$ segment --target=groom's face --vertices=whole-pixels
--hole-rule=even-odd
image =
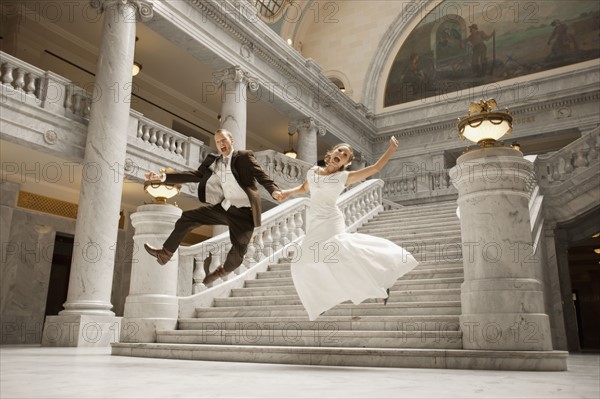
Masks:
[[[219,132],[215,134],[215,136],[216,146],[220,154],[225,157],[225,156],[229,156],[232,150],[233,146],[233,139],[228,136],[225,134]]]

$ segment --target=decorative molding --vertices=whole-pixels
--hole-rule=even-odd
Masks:
[[[90,0],[91,7],[98,9],[102,13],[107,9],[116,6],[122,8],[128,4],[132,6],[136,9],[136,15],[139,20],[143,22],[150,20],[153,16],[153,4],[151,0]],[[131,22],[130,20],[125,22]]]
[[[56,144],[58,140],[58,136],[56,132],[53,130],[49,130],[45,132],[43,136],[45,142],[50,145],[54,145]]]

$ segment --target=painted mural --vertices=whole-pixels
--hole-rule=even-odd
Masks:
[[[385,107],[436,96],[442,96],[469,88],[593,59],[600,58],[600,2],[593,0],[549,0],[527,1],[504,0],[472,2],[468,1],[445,0],[429,12],[408,37],[396,57],[387,80],[384,103]]]

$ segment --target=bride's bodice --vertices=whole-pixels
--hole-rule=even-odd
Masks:
[[[310,212],[319,217],[331,217],[332,213],[338,213],[340,212],[336,205],[337,200],[340,194],[344,189],[349,172],[345,171],[338,172],[328,175],[319,175],[317,172],[317,167],[312,167],[307,174],[307,178],[310,190],[310,200],[311,198]]]

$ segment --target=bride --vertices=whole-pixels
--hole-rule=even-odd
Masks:
[[[281,201],[295,195],[310,192],[310,207],[307,217],[307,231],[299,250],[299,254],[292,263],[291,270],[293,281],[301,301],[308,314],[310,320],[314,320],[323,312],[346,300],[351,300],[354,304],[358,304],[369,298],[383,298],[386,304],[390,288],[399,277],[416,267],[418,263],[410,253],[389,240],[360,233],[347,233],[343,214],[337,206],[336,201],[345,187],[359,182],[382,170],[398,146],[398,140],[392,136],[387,150],[375,164],[356,171],[345,170],[354,158],[353,151],[350,145],[344,143],[338,144],[328,151],[325,157],[325,168],[316,166],[310,169],[303,184],[297,187],[282,191]]]

